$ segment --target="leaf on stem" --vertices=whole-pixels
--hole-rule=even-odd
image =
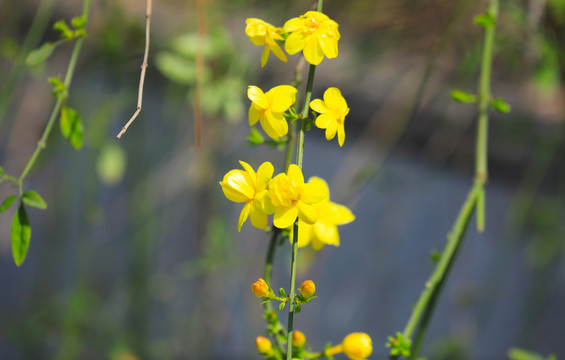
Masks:
[[[59,20],[54,24],[53,29],[54,29],[60,32],[62,38],[67,39],[71,39],[74,37],[74,33],[68,26],[64,20]]]
[[[508,358],[511,360],[545,360],[547,359],[545,357],[529,351],[517,348],[511,348],[508,352]],[[555,357],[551,355],[547,358],[548,360],[553,358]]]
[[[452,90],[451,89],[450,95],[452,99],[458,102],[465,103],[476,103],[477,99],[476,95],[472,94],[456,89]]]
[[[17,195],[13,195],[9,196],[5,199],[4,200],[0,206],[0,212],[3,212],[9,209],[15,200],[19,198],[18,197]]]
[[[31,229],[26,211],[23,203],[21,203],[13,218],[11,230],[11,239],[13,259],[18,267],[22,265],[26,257],[31,236]]]
[[[490,106],[491,106],[496,110],[502,113],[509,113],[511,110],[511,105],[506,102],[502,99],[501,98],[497,98],[490,101]]]
[[[76,150],[81,150],[83,143],[83,131],[84,131],[81,119],[77,114],[75,110],[67,107],[63,107],[60,118],[60,126],[62,134],[67,138],[70,143]]]
[[[248,135],[247,139],[250,146],[256,146],[264,143],[264,139],[263,137],[256,128],[251,128],[250,134]]]
[[[55,48],[55,43],[47,42],[37,49],[30,52],[29,53],[26,58],[26,65],[31,66],[37,65],[45,61],[52,53]]]
[[[486,14],[482,14],[478,15],[474,18],[474,22],[478,25],[483,27],[487,30],[491,28],[495,25],[496,21],[495,17],[492,14],[488,13]]]
[[[31,190],[26,192],[22,195],[22,201],[26,204],[32,207],[40,209],[45,209],[47,208],[47,204],[43,198],[35,191]]]
[[[4,177],[5,176],[5,172],[3,168],[0,166],[0,178]]]

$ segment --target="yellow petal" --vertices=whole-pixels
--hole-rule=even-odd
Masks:
[[[264,213],[262,209],[261,202],[255,200],[251,202],[250,219],[253,226],[259,229],[264,229],[268,226],[268,221],[267,214]]]
[[[337,126],[338,126],[337,122],[330,122],[328,126],[325,133],[327,141],[328,140],[332,140],[335,135],[337,131]]]
[[[270,52],[268,44],[264,49],[262,53],[261,60],[261,67],[264,67],[266,64],[268,60]]]
[[[296,208],[298,208],[298,217],[305,222],[309,224],[313,224],[317,221],[318,217],[315,207],[302,201],[298,201],[296,204]]]
[[[258,168],[257,175],[257,191],[261,191],[265,189],[267,186],[274,172],[274,168],[271,162],[265,162]]]
[[[253,198],[255,194],[254,186],[252,186],[253,182],[248,174],[241,170],[232,170],[225,175],[223,180],[220,184],[225,195],[229,200],[236,202],[244,202],[249,200]]]
[[[298,32],[294,32],[288,36],[286,40],[285,41],[285,50],[288,54],[293,55],[299,52],[304,48],[305,44],[305,39],[304,34],[300,31]]]
[[[316,99],[312,101],[311,100],[310,105],[311,109],[317,112],[322,114],[330,112],[329,111],[329,109],[328,109],[323,101],[319,99]]]
[[[310,243],[313,229],[313,225],[308,224],[299,219],[299,224],[298,237],[297,246],[301,248],[306,246]],[[292,245],[294,233],[294,226],[290,227],[289,241]]]
[[[322,23],[328,20],[331,21],[329,17],[323,13],[316,11],[308,11],[302,16],[306,18],[311,18],[315,19],[318,24]]]
[[[343,205],[342,205],[329,201],[327,203],[323,203],[323,205],[318,206],[317,205],[318,213],[322,214],[319,217],[323,217],[324,221],[332,223],[336,225],[341,225],[349,223],[355,220],[355,216],[350,209]],[[320,209],[321,206],[325,208]]]
[[[261,109],[267,109],[269,105],[266,97],[262,90],[259,87],[250,85],[248,88],[248,98],[257,106]]]
[[[306,203],[313,204],[329,199],[329,190],[325,181],[321,180],[322,181],[315,180],[314,181],[312,177],[309,182],[303,186],[303,192],[300,199]]]
[[[264,213],[269,215],[274,213],[275,212],[275,208],[272,203],[271,198],[270,192],[266,192],[262,198],[261,199],[261,204],[262,210]]]
[[[304,25],[304,20],[300,18],[296,17],[298,18],[293,18],[289,20],[284,24],[283,28],[286,33],[290,33],[297,30],[298,29],[302,28]]]
[[[315,235],[313,231],[312,230],[312,234],[311,245],[313,250],[315,251],[319,251],[324,248],[324,247],[326,244],[319,240]]]
[[[295,103],[297,89],[291,86],[287,85],[283,85],[274,87],[265,94],[269,102],[270,106],[270,110],[275,113],[282,113],[289,109],[290,106]]]
[[[317,40],[317,38],[313,36],[309,36],[309,37],[305,39],[304,49],[303,51],[306,61],[313,65],[319,65],[323,59],[324,54],[320,45]]]
[[[277,58],[282,61],[284,62],[288,62],[287,57],[279,46],[279,45],[275,43],[272,45],[268,45],[269,47]]]
[[[269,110],[267,110],[264,115],[260,117],[260,123],[264,130],[270,137],[274,139],[278,139],[288,133],[288,125],[287,121],[281,113],[274,113]]]
[[[281,229],[287,228],[293,224],[296,219],[298,215],[298,209],[294,205],[289,207],[277,208],[275,212],[274,217],[273,224],[277,227]]]
[[[240,160],[239,162],[241,165],[250,176],[252,183],[255,188],[257,187],[257,183],[256,181],[257,177],[255,172],[251,166],[247,163],[243,161]]]
[[[322,114],[316,118],[315,124],[317,128],[324,129],[328,128],[331,124],[336,122],[335,117],[330,114]]]
[[[240,214],[239,220],[238,223],[238,232],[240,231],[243,224],[246,220],[248,217],[251,207],[251,203],[249,200],[244,206]]]
[[[347,104],[341,93],[338,89],[334,87],[330,87],[325,91],[324,96],[324,101],[327,107],[336,111],[340,113],[347,108]]]
[[[313,225],[314,229],[314,235],[317,239],[326,244],[330,245],[339,246],[340,244],[339,233],[336,225],[329,224],[322,222],[318,222]]]
[[[324,36],[318,36],[318,40],[321,48],[325,56],[329,58],[334,58],[338,56],[338,38],[334,36],[329,35],[327,30],[320,29],[320,32],[322,32]]]
[[[340,147],[344,144],[345,136],[344,124],[342,123],[340,124],[339,124],[337,128],[338,140]]]
[[[249,115],[249,125],[252,126],[259,120],[259,113],[255,107],[255,106],[253,103],[250,107],[248,117]]]
[[[296,186],[300,187],[300,186],[304,185],[304,179],[302,171],[296,164],[291,164],[288,169],[287,174],[289,178],[295,185]]]

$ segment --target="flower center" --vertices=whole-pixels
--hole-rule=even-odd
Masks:
[[[311,34],[312,33],[318,29],[319,25],[315,18],[308,18],[306,21],[305,25],[307,34]]]
[[[274,184],[270,186],[273,203],[276,206],[286,206],[284,207],[295,205],[300,198],[302,193],[302,188],[296,186],[290,179],[286,178],[282,178]]]

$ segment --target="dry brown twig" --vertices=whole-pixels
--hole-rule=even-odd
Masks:
[[[118,140],[125,133],[131,124],[138,116],[142,108],[142,102],[143,92],[146,70],[148,66],[147,59],[148,61],[149,42],[151,14],[152,10],[152,0],[146,0],[146,38],[144,55],[143,62],[141,66],[140,82],[139,83],[138,93],[137,108],[135,112],[117,136]]]

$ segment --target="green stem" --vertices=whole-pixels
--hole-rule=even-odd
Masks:
[[[61,108],[61,107],[66,100],[66,96],[58,98],[44,131],[33,154],[24,169],[18,180],[19,185],[20,183],[20,196],[21,194],[21,184],[30,171],[42,150],[46,147],[46,142]],[[69,89],[80,52],[81,47],[85,37],[81,37],[76,40],[64,81],[65,89]],[[88,17],[90,4],[90,0],[84,0],[83,15],[86,24]]]
[[[478,125],[478,129],[476,145],[476,174],[477,178],[483,179],[486,184],[488,178],[487,161],[488,122],[488,109],[490,97],[490,82],[494,41],[495,35],[495,30],[496,24],[486,28],[485,32],[481,68],[478,93],[478,108],[479,112]],[[491,0],[488,10],[488,14],[493,17],[496,23],[498,12],[498,0]]]
[[[420,296],[415,306],[411,316],[402,334],[407,338],[411,338],[414,331],[424,311],[428,305],[431,297],[433,293],[437,288],[441,280],[448,275],[449,265],[453,258],[460,243],[464,237],[468,222],[471,216],[479,193],[483,185],[482,181],[476,180],[468,195],[468,196],[460,211],[451,231],[447,237],[448,240],[443,252],[440,260],[430,278],[426,283],[426,287]]]
[[[294,224],[293,235],[291,263],[290,300],[287,331],[287,360],[292,360],[292,341],[293,321],[295,309],[295,302],[294,304],[295,292],[296,262],[298,247],[297,248],[298,236],[298,219]],[[311,97],[313,85],[313,81],[315,72],[315,65],[310,65],[304,100],[301,116],[296,155],[296,163],[302,170],[303,158],[304,136],[308,112],[309,105]],[[321,11],[321,5],[322,1],[318,1],[318,11]]]

